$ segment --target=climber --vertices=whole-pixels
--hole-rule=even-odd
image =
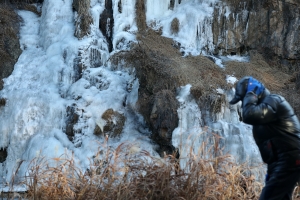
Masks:
[[[253,137],[259,149],[262,159],[267,165],[267,173],[265,185],[261,193],[259,200],[279,200],[292,199],[293,190],[300,179],[300,124],[298,119],[289,103],[282,96],[275,94],[271,94],[269,90],[260,82],[252,77],[248,76],[241,78],[237,83],[234,98],[228,103],[235,104],[242,100],[242,118],[243,122],[248,124],[253,125]]]

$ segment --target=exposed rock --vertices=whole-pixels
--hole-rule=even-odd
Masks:
[[[109,52],[111,52],[113,48],[112,40],[113,34],[113,30],[114,22],[112,4],[112,0],[105,0],[105,8],[103,12],[102,12],[100,16],[99,27],[102,33],[105,37],[108,44]]]
[[[0,1],[0,58],[1,62],[0,69],[0,90],[2,90],[4,83],[2,79],[8,77],[13,72],[14,66],[22,52],[20,48],[19,37],[19,29],[20,25],[19,24],[22,20],[15,11],[18,9],[23,10],[27,10],[35,13],[40,16],[40,12],[38,12],[36,6],[32,5],[32,3],[42,3],[44,0],[29,0],[25,2],[21,0],[11,0],[9,1]]]
[[[93,21],[90,13],[90,0],[74,0],[73,3],[73,8],[77,13],[77,15],[75,25],[75,36],[80,39],[82,38],[90,33],[90,25],[92,22]]]
[[[161,90],[154,95],[154,97],[150,103],[151,105],[149,111],[151,112],[145,116],[150,117],[146,120],[149,121],[150,127],[152,131],[152,138],[155,142],[159,144],[162,149],[158,151],[162,156],[164,151],[169,154],[173,153],[174,149],[172,146],[172,133],[175,128],[178,127],[178,120],[179,122],[177,110],[179,106],[179,104],[174,93],[169,90]]]
[[[213,27],[214,44],[216,45],[216,53],[222,52],[226,54],[239,54],[243,53],[247,50],[254,49],[258,50],[262,53],[267,50],[269,55],[281,57],[285,59],[300,59],[300,7],[300,2],[293,0],[287,1],[279,0],[280,1],[269,0],[264,1],[256,0],[252,1],[248,0],[239,1],[225,0],[226,5],[221,5],[215,8]],[[230,13],[228,13],[227,5],[230,5]]]
[[[2,163],[6,160],[7,156],[7,150],[5,147],[4,149],[0,149],[0,163]]]
[[[81,59],[80,53],[79,56],[78,56],[74,59],[73,70],[74,68],[73,82],[75,82],[81,78],[82,76],[83,67],[83,63],[81,61],[82,57]]]
[[[138,29],[139,32],[142,33],[147,30],[146,17],[145,0],[138,0],[140,1],[136,1],[136,6],[135,4],[136,10],[136,21]]]
[[[101,52],[96,48],[90,48],[90,57],[89,55],[90,63],[91,67],[98,67],[102,65],[103,63],[102,59],[101,58]]]
[[[0,98],[0,106],[5,106],[6,103],[6,99],[4,98]]]
[[[137,106],[138,112],[142,114],[152,133],[151,137],[159,146],[158,151],[162,156],[164,152],[168,154],[174,153],[175,149],[172,145],[171,140],[171,134],[178,125],[178,114],[176,113],[179,105],[176,99],[177,89],[188,84],[192,85],[190,92],[195,99],[201,111],[202,117],[203,125],[209,125],[214,119],[217,120],[217,115],[228,103],[225,95],[217,92],[217,88],[227,90],[233,86],[226,83],[225,79],[226,75],[231,74],[238,78],[240,78],[246,75],[250,75],[262,80],[271,91],[281,94],[287,97],[287,93],[281,91],[292,91],[286,89],[284,84],[288,81],[290,76],[277,68],[271,67],[257,51],[249,51],[250,59],[250,63],[232,62],[223,63],[227,66],[223,70],[208,58],[203,56],[182,57],[178,49],[174,46],[174,42],[170,39],[162,37],[159,33],[149,30],[142,35],[137,36],[139,43],[135,45],[131,51],[114,54],[111,58],[112,63],[116,65],[123,60],[124,65],[135,68],[136,75],[139,81],[138,99]]]
[[[124,115],[119,113],[120,112],[115,111],[112,109],[108,109],[103,113],[102,118],[105,122],[105,124],[103,127],[103,131],[97,124],[94,130],[94,134],[100,136],[109,135],[109,137],[118,137],[122,133],[125,122],[126,119]]]
[[[2,80],[4,79],[0,80],[0,90],[2,90],[4,86],[4,81]]]
[[[66,128],[65,132],[67,136],[70,141],[73,141],[75,135],[74,126],[78,121],[79,117],[79,116],[75,111],[75,105],[71,106],[68,106],[67,109],[66,124]]]
[[[103,133],[103,132],[100,127],[99,127],[96,123],[94,131],[94,135],[101,136],[105,135]]]
[[[1,62],[0,69],[0,89],[4,88],[3,87],[3,83],[2,79],[8,77],[12,72],[14,68],[14,66],[22,52],[20,48],[18,33],[19,35],[19,23],[20,19],[17,14],[14,10],[12,5],[8,5],[8,4],[4,2],[0,4],[0,58]]]
[[[177,93],[177,89],[188,84],[192,85],[191,93],[198,94],[195,97],[199,104],[203,101],[203,97],[216,92],[216,87],[226,87],[226,83],[224,77],[224,71],[207,58],[202,56],[190,57],[182,57],[178,49],[172,45],[175,43],[170,39],[162,37],[157,33],[149,29],[144,35],[137,37],[140,42],[129,52],[121,52],[112,56],[111,61],[117,65],[120,60],[124,59],[129,67],[134,67],[136,70],[136,74],[139,80],[139,89],[138,93],[139,97],[137,104],[138,112],[142,114],[146,122],[149,126],[153,134],[151,136],[160,148],[158,151],[162,156],[164,152],[171,155],[175,150],[171,143],[172,133],[178,125],[178,116],[177,111],[179,104],[176,99]],[[214,104],[208,104],[214,106]]]
[[[122,13],[122,0],[119,0],[118,5],[118,12],[121,13]]]
[[[175,0],[170,0],[169,9],[172,10],[174,9],[175,4]]]

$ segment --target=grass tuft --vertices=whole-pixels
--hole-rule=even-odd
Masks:
[[[140,149],[133,144],[122,143],[115,149],[101,149],[91,160],[90,168],[84,170],[78,167],[73,156],[63,156],[49,160],[42,158],[37,158],[31,161],[28,170],[28,176],[25,177],[24,182],[28,188],[27,198],[30,199],[133,199],[172,199],[177,200],[187,199],[191,200],[206,199],[216,199],[220,200],[231,199],[258,199],[263,184],[257,181],[252,172],[254,169],[250,169],[246,163],[239,165],[232,161],[229,155],[216,154],[212,155],[210,151],[204,152],[199,152],[199,155],[190,154],[187,159],[185,158],[186,163],[185,168],[180,168],[180,160],[176,159],[174,155],[167,155],[163,158],[152,157],[149,152]],[[215,151],[215,147],[211,148],[207,148]]]

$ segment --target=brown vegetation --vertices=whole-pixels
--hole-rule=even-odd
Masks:
[[[226,83],[224,70],[218,66],[212,61],[210,59],[203,56],[189,56],[183,57],[180,51],[180,46],[170,38],[162,37],[159,33],[149,29],[147,32],[137,35],[138,43],[134,45],[132,49],[127,52],[123,52],[113,55],[111,61],[115,64],[120,63],[120,60],[125,60],[128,67],[133,67],[136,69],[137,75],[140,81],[140,85],[139,96],[142,96],[142,88],[147,88],[146,94],[154,94],[161,90],[170,90],[174,92],[181,86],[184,86],[188,84],[192,84],[191,92],[197,100],[203,98],[202,100],[208,99],[211,93],[216,93],[216,88],[229,88],[229,85]]]
[[[238,62],[230,62],[226,63],[225,71],[229,75],[233,75],[239,79],[245,76],[252,76],[263,82],[266,87],[273,93],[279,94],[286,98],[288,102],[292,105],[298,117],[300,117],[300,101],[299,103],[300,96],[299,87],[300,83],[299,68],[295,67],[294,69],[287,69],[287,67],[277,62],[270,60],[265,59],[263,56],[255,51],[250,51],[250,63]]]
[[[258,199],[262,186],[255,178],[252,172],[258,169],[248,168],[246,164],[236,165],[228,155],[222,155],[221,150],[218,157],[212,156],[211,149],[205,151],[206,142],[203,142],[203,146],[197,155],[191,153],[188,159],[186,169],[180,169],[179,162],[174,156],[166,156],[163,158],[158,158],[151,156],[147,151],[141,151],[133,144],[120,144],[115,150],[107,149],[105,153],[101,151],[95,156],[88,170],[82,170],[76,166],[73,157],[67,158],[59,157],[50,161],[57,163],[51,167],[46,159],[42,158],[37,158],[32,161],[28,171],[30,176],[25,177],[25,183],[28,187],[26,198],[31,199],[137,199],[159,199],[163,200],[174,199],[187,199],[191,200],[208,199],[216,199],[220,200],[235,199]],[[212,149],[218,149],[217,145]]]
[[[248,168],[246,164],[238,165],[233,162],[229,156],[220,155],[216,157],[208,156],[212,152],[202,152],[202,156],[190,154],[188,165],[189,170],[180,168],[175,156],[167,156],[162,159],[155,158],[145,151],[137,151],[137,147],[131,144],[122,144],[115,150],[108,150],[104,153],[100,151],[91,162],[90,168],[86,170],[81,169],[76,166],[73,157],[67,158],[60,157],[54,159],[56,165],[50,166],[49,161],[42,157],[32,161],[25,182],[29,189],[26,195],[28,199],[167,199],[258,199],[262,186],[249,171],[254,170]],[[154,31],[150,30],[146,33],[136,35],[139,42],[128,52],[121,52],[110,60],[124,59],[132,66],[136,66],[137,72],[141,74],[148,72],[147,76],[141,75],[140,84],[146,84],[147,92],[154,93],[162,89],[173,90],[188,83],[192,84],[192,94],[197,98],[202,98],[208,101],[214,100],[212,104],[216,112],[225,99],[223,95],[220,99],[211,97],[216,88],[228,89],[232,86],[225,82],[225,75],[233,75],[240,78],[249,74],[260,80],[272,91],[284,95],[299,115],[300,111],[299,94],[299,74],[295,73],[293,77],[290,73],[275,66],[270,66],[262,56],[252,51],[250,63],[230,62],[226,63],[225,69],[221,69],[205,56],[193,56],[182,57],[179,44],[168,38],[164,38]],[[18,24],[18,16],[8,4],[0,3],[0,58],[3,62],[12,58],[6,46],[6,35],[17,39],[18,32],[14,24]],[[140,31],[145,31],[146,27],[145,20],[137,21]],[[32,7],[17,1],[12,1],[29,10],[37,11]],[[89,19],[81,24],[88,33]],[[177,31],[177,25],[174,21],[173,29]],[[145,4],[137,3],[137,9]],[[144,12],[140,12],[141,18],[145,18]],[[295,196],[299,190],[297,186]],[[157,77],[162,77],[158,82]],[[154,79],[150,80],[152,74]]]
[[[179,21],[177,18],[174,18],[171,23],[171,31],[173,34],[177,34],[179,31],[179,24],[180,26]]]

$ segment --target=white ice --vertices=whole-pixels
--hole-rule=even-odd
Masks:
[[[108,146],[115,148],[122,143],[130,141],[134,143],[134,151],[145,150],[154,156],[158,156],[154,150],[149,138],[150,132],[144,125],[144,119],[137,113],[128,112],[127,108],[123,106],[124,102],[134,109],[138,96],[139,81],[134,77],[134,72],[123,69],[121,62],[118,70],[111,70],[107,45],[103,36],[98,27],[100,14],[104,11],[104,1],[91,0],[91,13],[93,20],[90,34],[80,40],[74,37],[74,21],[76,14],[72,9],[72,0],[44,0],[41,17],[29,11],[18,11],[23,21],[20,31],[20,44],[23,51],[15,65],[13,73],[4,80],[4,89],[0,91],[0,96],[6,99],[6,105],[0,108],[0,148],[7,148],[8,156],[5,162],[0,164],[0,181],[4,184],[10,181],[19,162],[23,162],[19,170],[20,177],[26,173],[28,163],[37,156],[51,158],[74,153],[75,158],[84,170],[89,166],[89,161],[103,145],[103,139],[92,134],[96,124],[101,128],[104,122],[100,117],[106,109],[111,108],[127,116],[121,139],[110,139]],[[180,5],[177,0],[173,10],[169,9],[169,0],[148,0],[146,7],[146,14],[148,23],[155,22],[158,27],[162,27],[163,35],[172,38],[181,44],[182,51],[195,55],[204,54],[213,50],[211,26],[213,7],[215,0],[182,0]],[[179,122],[179,127],[174,130],[172,141],[174,146],[180,148],[182,157],[187,156],[190,150],[197,152],[201,143],[202,125],[201,112],[189,93],[190,85],[182,86],[178,99],[181,106],[178,110]],[[115,25],[113,43],[115,52],[128,49],[131,42],[136,42],[135,34],[137,30],[135,18],[135,0],[122,0],[122,12],[118,12],[118,1],[114,0],[113,5]],[[237,140],[251,140],[250,128],[238,121],[237,111],[238,105],[232,109],[224,108],[223,112],[218,114],[218,121],[213,127],[226,137],[233,128],[238,135]],[[82,132],[75,135],[75,144],[69,141],[65,133],[66,108],[76,104],[76,112],[80,117],[74,129]],[[82,74],[82,78],[75,82],[74,61],[80,52],[83,64],[86,68]],[[90,55],[95,49],[100,52],[101,64],[92,67]],[[181,29],[177,35],[170,32],[170,23],[175,18],[179,19]],[[239,152],[244,155],[257,155],[256,150],[250,141],[245,147],[245,152]],[[234,141],[229,149],[235,150],[240,149]],[[228,82],[234,83],[233,78],[228,78]],[[127,85],[132,85],[130,91]]]
[[[104,65],[109,57],[108,51],[102,35],[98,28],[99,16],[104,9],[104,4],[97,1],[91,1],[91,13],[95,24],[91,24],[91,34],[80,40],[74,37],[74,21],[75,15],[72,9],[72,0],[57,1],[45,0],[42,9],[42,13],[40,17],[30,11],[19,11],[18,13],[23,20],[20,31],[20,44],[23,51],[16,64],[13,72],[8,78],[4,79],[4,88],[0,93],[1,97],[6,99],[6,105],[1,107],[0,120],[0,148],[7,148],[8,156],[5,162],[0,164],[1,181],[4,188],[11,179],[19,163],[23,162],[18,172],[20,177],[24,175],[31,160],[37,157],[53,158],[74,153],[75,159],[79,163],[83,170],[89,166],[91,159],[103,145],[104,139],[93,135],[93,129],[97,123],[101,126],[101,115],[106,109],[111,108],[127,116],[123,133],[120,139],[110,140],[108,145],[113,148],[117,147],[120,143],[133,142],[136,149],[148,150],[152,156],[157,156],[148,137],[150,133],[143,125],[143,120],[138,114],[134,115],[127,113],[123,104],[126,98],[128,104],[134,105],[137,99],[137,92],[138,84],[134,77],[124,70],[111,71],[109,65],[90,68],[89,52],[92,47],[100,52]],[[117,35],[124,37],[129,41],[133,41],[135,37],[133,33],[136,29],[133,12],[134,8],[134,1],[122,1],[124,12],[118,16],[121,20],[116,20],[118,27],[130,26],[129,33],[120,28],[115,30]],[[64,132],[67,107],[75,104],[80,118],[75,128],[83,131],[81,135],[75,135],[76,141],[81,143],[81,147],[76,147],[67,137]],[[87,68],[78,81],[74,83],[74,60],[78,55],[78,51],[82,54],[83,61]],[[133,87],[129,93],[128,87],[131,82]],[[103,89],[96,80],[105,85]]]

